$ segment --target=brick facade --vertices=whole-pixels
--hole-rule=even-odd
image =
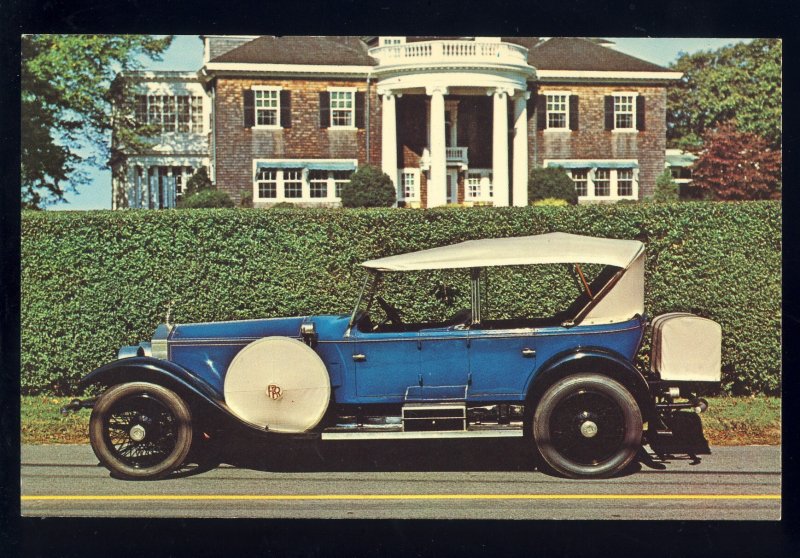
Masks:
[[[656,179],[664,170],[666,142],[666,90],[665,86],[548,84],[539,86],[537,94],[545,94],[549,91],[569,92],[579,98],[579,129],[574,131],[554,131],[538,130],[533,114],[535,93],[529,105],[529,167],[542,166],[545,159],[637,159],[639,166],[639,199],[653,194]],[[645,130],[630,132],[617,132],[605,130],[604,96],[624,91],[637,93],[645,98]]]
[[[253,160],[261,159],[357,159],[359,165],[370,163],[380,165],[380,102],[373,83],[365,97],[366,103],[369,107],[369,118],[365,115],[365,128],[340,130],[320,127],[319,93],[331,87],[355,87],[357,91],[366,93],[368,89],[366,80],[256,79],[218,78],[215,87],[216,182],[219,189],[229,194],[236,204],[244,193],[253,191]],[[291,127],[274,130],[244,127],[244,92],[254,86],[278,86],[291,92]],[[367,158],[366,124],[368,119],[370,130],[370,156]]]

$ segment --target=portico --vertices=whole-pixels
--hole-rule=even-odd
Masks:
[[[419,162],[420,169],[427,172],[427,207],[443,206],[452,201],[452,173],[448,174],[448,168],[455,168],[464,173],[466,183],[470,168],[468,146],[453,145],[458,127],[453,116],[461,112],[448,110],[452,97],[491,96],[491,137],[488,130],[481,130],[481,141],[491,143],[490,190],[480,195],[496,206],[527,205],[528,149],[528,125],[527,102],[530,96],[526,80],[536,72],[527,62],[527,48],[498,41],[489,42],[455,41],[428,41],[373,48],[369,54],[380,61],[374,73],[378,76],[378,93],[381,97],[382,119],[382,169],[399,186],[397,101],[404,95],[424,95],[429,108],[427,121],[428,143]],[[485,182],[485,168],[479,179]],[[509,131],[513,131],[513,140],[509,142]]]

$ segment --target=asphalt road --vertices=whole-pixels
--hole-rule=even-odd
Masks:
[[[521,439],[392,443],[372,442],[325,442],[318,446],[310,443],[282,446],[251,444],[238,448],[222,448],[208,464],[159,481],[133,482],[114,479],[98,462],[88,445],[23,446],[21,456],[21,508],[23,516],[219,517],[325,518],[580,519],[776,520],[780,518],[781,467],[779,446],[713,447],[711,455],[639,462],[619,478],[595,481],[562,479],[537,471]]]

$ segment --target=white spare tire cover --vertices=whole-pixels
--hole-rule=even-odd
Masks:
[[[228,369],[224,384],[224,393],[226,404],[237,416],[250,423],[276,432],[297,433],[306,431],[317,425],[322,418],[328,406],[331,389],[329,375],[323,362],[309,346],[297,340],[284,337],[267,337],[249,344],[236,355]]]

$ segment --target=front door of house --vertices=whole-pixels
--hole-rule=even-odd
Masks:
[[[455,169],[447,169],[447,203],[452,204],[458,203],[458,171]]]

